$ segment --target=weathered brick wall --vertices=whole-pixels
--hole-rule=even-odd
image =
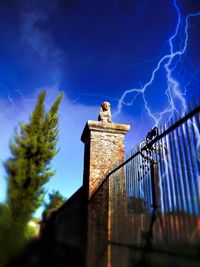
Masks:
[[[112,170],[124,160],[124,137],[131,127],[127,125],[92,121],[88,121],[84,129],[81,139],[85,143],[84,162],[84,169],[83,186],[54,214],[44,227],[41,235],[43,240],[51,248],[53,257],[59,254],[59,258],[62,258],[62,262],[67,262],[68,258],[75,257],[80,263],[74,266],[84,266],[91,267],[95,266],[102,267],[106,266],[108,259],[108,243],[110,230],[108,220],[112,218],[109,215],[109,205],[110,185],[108,179],[96,194],[94,194],[105,178],[107,173]],[[73,254],[65,252],[70,248]]]
[[[110,171],[121,162],[124,160],[124,138],[125,134],[129,131],[130,127],[129,125],[118,124],[101,122],[93,121],[88,121],[84,129],[81,139],[85,144],[84,174],[84,179],[83,183],[85,188],[87,188],[88,199],[92,198],[91,197],[105,178],[106,174]]]
[[[107,174],[124,161],[124,137],[131,127],[127,125],[92,121],[88,121],[84,129],[81,139],[85,143],[84,166],[84,175],[83,179],[84,189],[86,193],[86,199],[89,200],[88,206],[87,223],[87,245],[86,266],[89,267],[97,266],[99,267],[107,265],[108,257],[108,235],[109,231],[108,220],[109,216],[108,212],[109,196],[109,183],[108,179],[99,189],[100,184],[105,180]]]
[[[50,217],[43,225],[41,230],[39,243],[40,245],[38,255],[39,266],[68,266],[72,261],[74,266],[81,267],[85,266],[86,248],[86,238],[87,230],[86,226],[87,212],[85,212],[85,203],[82,202],[83,188],[81,187],[78,191],[65,202],[58,210],[53,213]]]
[[[88,203],[87,226],[87,243],[86,266],[88,267],[105,267],[107,262],[107,257],[108,235],[108,202],[109,194],[108,179],[101,187],[94,196]]]

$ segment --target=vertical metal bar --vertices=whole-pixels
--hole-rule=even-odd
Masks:
[[[165,173],[163,182],[165,186],[165,190],[164,193],[166,197],[167,210],[166,211],[166,216],[168,220],[168,224],[169,234],[168,240],[174,240],[175,238],[174,233],[174,229],[173,225],[175,224],[173,216],[172,217],[171,213],[174,209],[173,193],[172,188],[170,184],[170,179],[171,175],[169,165],[169,160],[170,156],[169,151],[169,144],[167,143],[167,139],[165,136],[162,140],[163,150],[163,154],[164,162],[163,160],[164,169],[164,173]],[[165,124],[164,130],[166,130],[166,126]]]
[[[137,163],[137,158],[138,157],[134,158],[133,165],[134,171],[134,175],[133,186],[132,184],[133,187],[134,197],[138,196],[137,195],[136,189],[137,181],[137,171],[139,170],[136,169],[136,165],[138,167],[137,168],[139,167],[137,165],[136,163]]]
[[[198,174],[199,170],[198,165],[198,144],[197,144],[195,136],[196,136],[195,131],[197,132],[198,130],[197,126],[195,123],[194,117],[190,119],[192,120],[188,120],[187,127],[188,125],[188,131],[187,129],[189,140],[189,146],[191,154],[191,161],[193,172],[193,179],[195,191],[196,195],[194,196],[197,209],[197,214],[200,214],[200,204],[198,200],[199,200],[200,190],[198,181],[199,177]],[[190,133],[189,130],[189,125],[190,127]],[[200,136],[198,137],[200,138]],[[200,139],[198,140],[200,141]]]
[[[126,186],[127,188],[127,196],[130,197],[131,193],[131,174],[130,165],[130,161],[129,163],[124,166],[127,168],[127,176],[129,176],[125,179],[129,182],[128,183]]]
[[[157,203],[156,188],[156,180],[155,182],[156,177],[154,176],[156,176],[155,165],[151,162],[150,164],[151,176],[152,194],[152,206],[155,210],[158,206]]]
[[[147,162],[147,174],[146,178],[147,192],[147,204],[148,212],[152,211],[151,210],[149,207],[149,203],[151,203],[151,195],[150,190],[151,192],[150,187],[150,165],[148,161]]]
[[[173,133],[174,132],[170,133],[169,138],[170,143],[171,159],[172,159],[171,161],[172,165],[171,168],[172,166],[173,177],[172,177],[174,185],[175,190],[175,194],[177,206],[176,207],[176,212],[177,210],[181,211],[181,207],[180,194],[177,182],[177,172],[176,159],[175,150],[176,152],[175,146],[175,142],[173,134]]]
[[[179,126],[177,130],[176,128],[177,139],[178,145],[177,147],[178,157],[179,155],[178,160],[179,168],[181,173],[180,180],[181,185],[184,198],[184,219],[183,224],[185,225],[184,228],[184,233],[183,237],[188,234],[188,230],[190,222],[190,218],[186,215],[186,212],[189,212],[190,209],[189,202],[190,201],[188,197],[190,195],[189,190],[188,182],[187,178],[187,174],[185,169],[185,165],[184,161],[185,153],[183,145],[183,136],[182,136],[180,127]]]
[[[181,150],[180,157],[182,162],[182,166],[184,177],[184,186],[186,194],[185,195],[186,202],[188,215],[187,214],[187,219],[186,228],[187,226],[186,236],[190,234],[189,233],[193,227],[193,222],[190,215],[188,214],[194,214],[194,208],[192,194],[193,194],[191,184],[191,176],[187,169],[188,163],[188,155],[186,138],[184,129],[184,125],[181,125],[178,130],[179,130],[179,134],[182,138],[180,140],[180,146]]]
[[[180,240],[183,240],[186,232],[187,232],[185,227],[183,219],[183,215],[186,209],[186,204],[184,190],[183,181],[183,177],[182,170],[180,162],[179,143],[178,129],[177,128],[173,130],[174,148],[174,152],[177,169],[177,174],[176,181],[177,179],[178,192],[180,200],[180,205],[181,203],[180,209],[180,213],[177,214],[177,219],[179,226],[178,230],[180,235],[179,236]]]
[[[130,186],[129,184],[130,190],[130,194],[128,195],[133,196],[134,192],[133,193],[134,189],[133,187],[134,177],[134,166],[133,165],[134,159],[129,162],[129,166],[130,172],[129,170],[130,176]],[[131,154],[132,156],[133,154],[133,150]]]
[[[133,169],[132,170],[131,166],[133,160],[131,160],[128,165],[129,171],[129,197],[132,196],[132,185],[133,179],[132,181]],[[132,156],[132,153],[131,154]]]
[[[166,198],[166,204],[167,206],[166,211],[170,212],[171,209],[172,211],[173,203],[173,199],[171,193],[169,179],[170,174],[169,171],[169,155],[168,150],[169,150],[166,138],[165,136],[163,139],[162,137],[162,145],[163,149],[167,148],[166,149],[167,152],[165,153],[164,149],[163,152],[163,168],[164,174],[163,183],[165,190],[163,192]]]
[[[175,241],[177,234],[177,230],[176,221],[174,216],[173,213],[175,210],[177,205],[176,201],[175,192],[175,188],[173,178],[172,164],[172,160],[171,151],[172,147],[170,146],[169,135],[167,135],[166,138],[166,142],[168,150],[167,164],[168,174],[168,179],[167,179],[169,187],[171,199],[171,208],[169,212],[170,222],[170,226],[172,234],[172,239],[174,239]],[[165,124],[165,129],[167,128]]]
[[[179,163],[179,168],[181,172],[181,179],[184,196],[184,210],[189,212],[189,202],[188,198],[189,194],[189,190],[187,180],[185,168],[184,158],[185,150],[184,152],[183,141],[183,134],[182,136],[180,127],[176,130],[178,145],[178,153],[179,157],[178,161]]]
[[[133,177],[132,167],[131,169],[132,162],[133,161],[129,162],[128,166],[129,170],[129,196],[132,196],[132,190],[133,192],[132,185],[133,180],[132,177],[133,179],[132,175]]]
[[[148,169],[148,175],[147,177],[148,181],[147,179],[148,193],[148,209],[149,213],[152,213],[152,204],[151,206],[152,202],[152,196],[151,181],[151,174],[150,163],[151,162],[147,161]],[[149,156],[148,154],[147,156]]]
[[[161,168],[162,170],[161,161],[161,155],[160,157],[161,153],[160,155],[161,151],[160,148],[160,144],[158,141],[157,150],[158,150],[157,153],[157,169],[158,181],[160,200],[159,206],[160,204],[160,210],[163,211],[163,193],[162,178],[162,173]]]
[[[192,177],[190,169],[191,168],[190,164],[190,160],[188,146],[188,139],[187,132],[186,127],[187,129],[187,124],[182,124],[180,128],[182,132],[183,140],[184,150],[185,162],[185,166],[187,169],[188,185],[189,185],[190,195],[188,198],[189,199],[191,204],[191,208],[190,213],[196,213],[195,204],[193,196],[194,192],[194,189],[192,181]]]
[[[165,136],[163,139],[162,137],[162,146],[164,150],[165,149],[166,146],[167,152],[167,153],[163,150],[163,168],[164,172],[163,183],[164,187],[163,188],[163,193],[165,197],[166,201],[167,208],[166,211],[168,222],[167,226],[169,230],[170,235],[165,237],[168,239],[166,240],[173,240],[174,238],[171,222],[170,211],[172,210],[173,204],[173,199],[171,193],[171,189],[169,180],[170,176],[169,169],[169,156],[168,149],[169,151],[167,140]],[[166,125],[164,125],[163,131],[166,130]]]
[[[134,165],[135,171],[135,178],[134,182],[136,183],[134,183],[135,189],[135,197],[137,198],[138,197],[137,193],[138,181],[138,170],[141,170],[139,169],[140,167],[139,165],[138,167],[137,161],[138,163],[138,156],[136,156],[134,160],[135,167]]]
[[[132,161],[128,164],[129,174],[129,196],[133,195],[132,194],[132,171],[131,167]]]
[[[130,194],[130,172],[129,163],[125,165],[126,175],[126,185],[127,195],[129,198]]]
[[[161,198],[162,200],[161,205],[161,209],[164,213],[165,212],[168,210],[168,205],[166,196],[167,190],[166,192],[165,180],[166,178],[164,166],[164,160],[162,144],[161,145],[162,140],[160,140],[159,145],[159,151],[160,159],[158,163],[159,167],[159,177],[161,189],[162,190],[161,193]]]
[[[140,196],[140,189],[139,185],[140,177],[141,174],[140,174],[142,170],[141,171],[140,159],[139,161],[140,155],[138,155],[137,158],[137,163],[138,169],[137,167],[138,171],[138,175],[136,187],[137,189],[137,198],[141,197]]]
[[[131,161],[129,166],[130,170],[130,195],[133,196],[134,196],[134,182],[135,178],[134,165],[134,159],[132,160]]]
[[[177,224],[177,237],[179,241],[181,240],[184,235],[183,228],[183,220],[182,213],[181,213],[184,209],[184,204],[183,197],[184,199],[183,193],[180,182],[182,179],[179,165],[177,149],[178,149],[177,145],[178,141],[176,133],[176,129],[174,129],[172,133],[172,142],[174,162],[175,174],[174,178],[176,190],[176,196],[178,200],[179,206],[178,208],[179,212],[175,212],[175,217]]]
[[[190,162],[190,157],[188,147],[188,137],[187,130],[186,128],[188,127],[187,123],[184,123],[180,128],[182,132],[183,136],[184,155],[185,159],[185,165],[187,176],[187,182],[189,191],[188,200],[188,204],[190,209],[189,212],[191,214],[196,214],[195,203],[193,196],[194,194],[194,190],[192,180],[193,179],[192,174],[190,170],[191,167]],[[188,218],[189,233],[195,227],[195,223],[193,219],[189,215],[187,216],[191,218]]]
[[[168,174],[168,180],[170,192],[172,203],[172,209],[174,212],[176,205],[175,188],[174,189],[173,179],[172,181],[173,177],[172,167],[171,149],[169,138],[169,135],[166,136],[166,141],[168,150],[167,165],[168,172],[169,176]]]
[[[149,210],[152,211],[151,203],[153,202],[152,196],[152,192],[151,185],[152,187],[151,180],[151,171],[150,162],[148,162],[149,171],[148,180],[148,186],[149,190],[148,188],[149,194]]]
[[[169,165],[168,167],[169,161],[169,156],[168,149],[169,151],[168,145],[166,141],[166,138],[163,138],[163,143],[162,141],[163,149],[165,149],[166,147],[167,152],[163,151],[163,159],[164,157],[163,165],[165,176],[164,174],[164,179],[163,183],[165,187],[165,189],[164,193],[166,197],[167,212],[169,213],[172,209],[173,205],[173,199],[170,184],[169,177],[170,179]]]
[[[177,129],[174,129],[173,133],[172,131],[172,143],[174,150],[174,160],[176,164],[176,176],[174,177],[176,186],[177,188],[177,197],[179,200],[179,211],[176,215],[177,222],[179,226],[178,227],[178,237],[180,241],[184,236],[183,226],[184,226],[183,218],[182,214],[185,209],[185,205],[183,188],[182,175],[181,169],[179,163],[178,143],[178,139],[177,132],[176,134]]]
[[[197,144],[197,155],[198,171],[198,175],[200,178],[200,112],[194,117],[197,122],[197,127],[198,131],[196,135],[195,134],[196,139],[195,137]],[[198,187],[200,190],[200,179],[198,179]],[[198,197],[199,201],[198,201],[200,204],[200,191]],[[198,105],[198,100],[197,103]]]
[[[132,193],[133,189],[132,187],[133,179],[133,170],[132,172],[133,168],[131,168],[133,162],[131,162],[133,161],[129,162],[128,169],[129,167],[129,196],[132,196],[133,192]]]
[[[177,173],[176,179],[177,187],[179,195],[180,201],[180,211],[186,210],[185,209],[185,205],[183,189],[182,174],[182,172],[180,168],[179,160],[179,156],[178,149],[179,151],[178,143],[178,139],[179,139],[177,134],[177,130],[176,128],[173,132],[173,137],[174,153],[174,159],[176,163]]]
[[[167,154],[168,147],[167,146],[165,142],[165,138],[162,138],[161,143],[161,154],[162,174],[161,178],[162,180],[162,194],[164,209],[163,208],[164,214],[164,221],[166,230],[165,231],[165,240],[172,240],[173,239],[172,230],[170,222],[170,211],[172,206],[171,201],[171,195],[169,185],[169,176],[168,169],[166,165],[168,155]]]
[[[139,204],[140,203],[142,196],[141,187],[141,183],[143,175],[143,170],[142,159],[141,155],[138,155],[138,162],[140,171],[139,176],[138,182],[138,186],[139,198],[138,196],[139,200]],[[142,229],[143,221],[142,223],[142,218],[140,215],[140,221],[141,227]],[[139,214],[141,214],[140,212],[140,208],[138,204],[137,210]]]
[[[194,145],[197,153],[196,158],[197,156],[197,171],[199,175],[200,171],[200,161],[198,157],[199,155],[200,157],[200,151],[197,150],[200,150],[200,115],[199,118],[199,122],[198,119],[198,113],[197,115],[193,117],[192,129],[194,140]]]
[[[150,197],[149,190],[150,192],[149,183],[149,163],[146,159],[145,163],[146,167],[145,183],[146,193],[145,192],[146,196],[145,195],[146,203],[146,208],[148,211],[148,203],[150,203]]]
[[[160,190],[160,211],[162,214],[161,219],[160,217],[160,222],[162,226],[161,232],[161,236],[166,240],[166,237],[169,237],[170,233],[170,229],[169,224],[167,221],[169,214],[165,212],[169,211],[168,210],[168,206],[166,194],[167,194],[167,188],[165,184],[166,180],[166,176],[164,166],[164,152],[163,139],[160,139],[158,143],[158,151],[159,159],[157,160],[158,168],[158,182]],[[162,133],[162,128],[160,128],[159,132]],[[163,224],[164,222],[164,226],[163,228]]]
[[[134,180],[134,196],[137,197],[137,186],[138,174],[138,170],[139,166],[137,166],[137,155],[134,159],[134,177],[135,175]]]
[[[161,215],[161,211],[162,199],[162,191],[161,182],[159,174],[159,170],[160,150],[160,141],[157,141],[155,144],[155,157],[156,161],[155,168],[156,171],[155,176],[156,192],[157,196],[157,203],[159,211],[158,213],[157,211],[157,222],[159,235],[158,236],[159,241],[162,241],[165,236],[163,230],[163,222],[162,224],[163,219]]]
[[[139,182],[140,192],[140,199],[142,199],[144,195],[143,186],[144,171],[143,159],[140,155],[140,163],[142,167],[142,176],[141,174]]]
[[[144,175],[142,180],[143,188],[143,197],[145,205],[146,207],[146,200],[147,194],[146,179],[146,163],[147,162],[143,161],[144,167]]]

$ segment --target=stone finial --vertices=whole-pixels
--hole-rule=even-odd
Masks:
[[[102,103],[100,108],[100,112],[98,117],[98,121],[101,121],[110,123],[112,122],[111,118],[110,103],[105,101],[105,102]]]

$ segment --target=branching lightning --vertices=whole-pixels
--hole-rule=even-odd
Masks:
[[[7,92],[7,98],[10,103],[10,107],[6,109],[3,113],[0,114],[0,119],[4,118],[14,107],[15,105],[14,101],[10,95],[10,94],[9,90],[7,86],[1,82],[0,81],[0,86],[6,90]]]
[[[75,124],[69,117],[70,116],[66,116],[68,115],[60,110],[59,111],[59,115],[63,115],[62,116],[64,122],[65,120],[66,124],[70,124],[71,125],[73,130],[78,134],[79,134],[79,132]],[[34,99],[29,99],[25,98],[25,97],[22,91],[18,89],[18,90],[15,91],[20,95],[20,96],[23,102],[30,104],[31,102],[33,103],[37,103],[37,99],[33,100]],[[47,109],[49,109],[52,107],[46,103],[45,105]],[[56,92],[57,94],[57,89]],[[53,90],[52,88],[51,90]]]
[[[180,113],[180,111],[176,105],[176,101],[180,104],[182,108],[181,112],[185,112],[187,108],[186,103],[185,97],[186,91],[186,87],[184,87],[184,90],[181,90],[179,81],[175,79],[173,73],[177,66],[177,64],[185,53],[187,49],[189,36],[189,23],[191,18],[200,16],[200,11],[193,13],[188,14],[186,17],[182,17],[179,7],[177,5],[176,0],[173,0],[173,7],[175,8],[177,15],[177,21],[176,26],[174,32],[168,41],[168,52],[161,57],[156,66],[153,70],[151,74],[150,79],[140,88],[134,88],[124,91],[118,102],[117,111],[113,116],[120,114],[124,105],[132,105],[134,101],[129,102],[125,101],[127,96],[127,95],[131,94],[135,95],[135,98],[140,95],[142,96],[144,103],[145,108],[149,117],[153,120],[155,127],[159,124],[165,115],[168,115],[168,119],[173,116],[174,112]],[[166,74],[167,82],[167,87],[165,93],[167,100],[167,107],[163,111],[155,113],[151,110],[150,106],[146,98],[146,94],[148,89],[154,82],[156,76],[161,69],[164,68]],[[176,44],[179,35],[182,36],[181,41],[180,40],[177,46]],[[183,24],[183,29],[181,28]]]

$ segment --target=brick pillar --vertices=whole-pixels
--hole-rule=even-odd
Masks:
[[[93,194],[97,189],[101,183],[104,179],[107,173],[113,169],[118,164],[124,160],[125,151],[124,150],[124,137],[126,133],[130,130],[130,125],[119,124],[103,122],[92,121],[88,121],[86,124],[81,137],[81,141],[85,144],[84,159],[84,167],[83,184],[87,194],[87,198],[90,199]]]

